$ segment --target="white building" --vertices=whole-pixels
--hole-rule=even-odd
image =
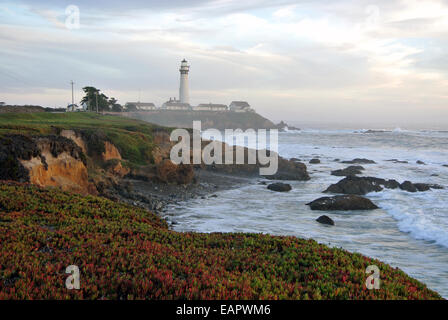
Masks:
[[[82,103],[81,106],[79,106],[76,104],[69,104],[67,107],[66,111],[69,112],[82,112],[87,111],[87,105],[86,103]]]
[[[149,111],[156,110],[157,108],[154,103],[142,102],[128,102],[125,104],[125,108],[127,108],[131,105],[134,105],[138,111]]]
[[[248,102],[244,101],[232,101],[232,102],[229,106],[230,111],[239,112],[254,112],[254,111],[250,106]]]
[[[180,72],[180,78],[179,97],[180,103],[190,104],[189,93],[189,81],[188,77],[189,71],[190,66],[189,66],[187,61],[185,59],[181,62],[181,66],[179,70]]]
[[[228,106],[223,104],[214,104],[210,103],[208,104],[200,104],[197,106],[193,107],[193,110],[198,111],[226,111],[228,110]]]
[[[170,100],[166,102],[162,105],[161,109],[166,110],[181,110],[188,111],[192,110],[191,106],[187,103],[182,103],[181,101],[174,99],[170,98]]]

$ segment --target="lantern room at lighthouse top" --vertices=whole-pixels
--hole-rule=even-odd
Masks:
[[[187,61],[184,59],[183,61],[182,59],[180,70],[178,70],[182,73],[184,73],[188,74],[190,66],[189,66]]]

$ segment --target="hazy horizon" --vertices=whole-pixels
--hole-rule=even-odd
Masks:
[[[259,0],[237,1],[232,0],[152,1],[72,1],[45,0],[41,1],[20,0],[16,1],[0,1],[0,101],[12,104],[36,104],[52,107],[64,107],[71,99],[70,79],[75,81],[75,102],[82,98],[82,87],[91,85],[100,89],[110,97],[115,97],[121,104],[137,100],[154,103],[159,106],[171,97],[178,96],[180,61],[185,57],[191,65],[190,78],[191,104],[214,102],[228,104],[233,100],[246,100],[262,115],[277,122],[283,120],[293,125],[308,123],[317,127],[325,126],[363,128],[448,128],[448,1],[385,0],[329,1],[273,1]],[[73,4],[80,9],[80,29],[66,28],[66,7]]]

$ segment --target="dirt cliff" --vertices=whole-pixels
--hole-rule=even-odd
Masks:
[[[59,187],[63,190],[77,192],[83,194],[97,194],[96,188],[89,180],[85,156],[80,147],[71,140],[65,137],[53,135],[47,136],[34,136],[30,137],[21,135],[9,135],[1,138],[0,143],[0,162],[2,169],[0,172],[0,179],[7,180],[26,181],[41,186],[52,186]]]
[[[122,158],[120,153],[116,147],[108,141],[105,141],[104,144],[104,152],[102,153],[102,157],[103,161],[107,161],[109,160],[116,159],[121,160]]]

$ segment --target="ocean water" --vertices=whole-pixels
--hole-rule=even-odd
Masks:
[[[209,199],[197,199],[169,207],[165,214],[166,220],[178,222],[172,227],[178,231],[219,232],[251,232],[278,235],[291,235],[304,238],[312,238],[321,243],[342,248],[379,259],[401,269],[410,275],[423,282],[446,298],[448,297],[448,167],[443,167],[448,161],[448,132],[438,131],[409,131],[396,129],[389,132],[367,133],[351,130],[306,130],[279,134],[279,154],[287,158],[296,157],[307,163],[311,181],[290,181],[293,191],[286,193],[274,193],[255,181],[253,185],[217,193],[218,197]],[[349,165],[335,162],[335,158],[342,160],[351,160],[355,158],[369,158],[377,163],[364,165],[366,169],[362,175],[396,180],[440,184],[447,189],[415,193],[398,190],[387,190],[366,195],[381,208],[369,211],[328,212],[310,210],[306,203],[323,196],[322,191],[344,177],[330,176],[330,171],[344,168]],[[328,226],[317,223],[315,219],[325,213],[335,221],[336,226]],[[308,164],[309,159],[320,157],[321,164]],[[408,163],[392,163],[388,159],[397,159]],[[415,164],[417,160],[424,161],[426,165]]]

